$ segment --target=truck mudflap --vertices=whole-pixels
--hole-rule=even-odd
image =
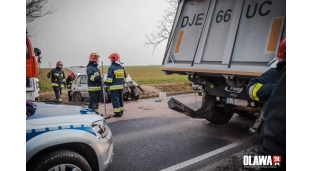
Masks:
[[[193,118],[197,117],[196,116],[196,111],[186,105],[185,105],[177,100],[173,98],[171,98],[168,102],[168,106],[169,108],[178,112],[180,112]]]
[[[232,117],[234,113],[241,115],[252,116],[252,114],[262,114],[258,118],[254,124],[250,129],[250,133],[254,134],[259,132],[261,129],[261,125],[263,121],[263,112],[261,111],[262,107],[261,103],[238,99],[225,97],[220,97],[220,93],[216,94],[219,96],[212,95],[208,91],[209,95],[204,95],[201,107],[197,109],[193,109],[173,98],[168,101],[168,107],[173,110],[186,115],[192,118],[204,118],[210,122],[214,124],[224,124],[228,122]]]

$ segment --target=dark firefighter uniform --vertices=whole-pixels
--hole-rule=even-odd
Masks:
[[[258,77],[256,77],[250,80],[247,86],[248,90],[248,95],[249,93],[250,98],[256,101],[264,102],[268,100],[278,80],[278,76],[279,72],[278,68],[271,68],[260,76]]]
[[[123,96],[124,83],[125,84],[126,73],[123,67],[118,63],[120,58],[119,55],[120,54],[114,53],[112,54],[111,54],[109,58],[110,58],[112,63],[108,70],[107,78],[105,82],[106,85],[109,86],[109,89],[111,93],[111,98],[114,111],[115,117],[121,117],[123,113],[124,109]]]
[[[251,95],[255,100],[267,102],[265,103],[263,116],[264,120],[261,135],[259,150],[259,155],[281,156],[281,166],[274,170],[286,170],[286,37],[281,41],[277,56],[279,62],[277,63],[276,68],[271,69],[262,75],[250,81],[248,85],[249,91]],[[265,168],[260,170],[266,170]]]
[[[51,78],[51,85],[54,91],[56,99],[56,101],[61,102],[62,102],[62,97],[61,99],[62,92],[62,88],[64,88],[64,84],[66,84],[65,75],[63,70],[58,66],[63,64],[59,60],[57,63],[57,67],[51,70],[48,74],[48,78]]]
[[[101,57],[96,53],[92,53],[90,56],[89,63],[86,70],[88,78],[88,90],[90,99],[89,101],[89,105],[88,107],[96,112],[98,112],[98,104],[101,91],[101,81],[102,83],[101,73],[99,69],[98,68],[98,57]]]
[[[68,91],[68,100],[70,103],[73,99],[72,100],[71,90],[71,86],[75,78],[75,75],[72,73],[67,77],[66,82],[66,83]]]

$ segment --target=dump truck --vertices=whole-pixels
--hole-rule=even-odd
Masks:
[[[166,74],[182,74],[187,75],[189,80],[195,84],[204,85],[205,91],[201,107],[195,111],[174,99],[172,99],[168,102],[169,108],[187,111],[191,117],[202,116],[212,123],[219,124],[227,123],[232,117],[234,113],[245,115],[248,113],[261,113],[263,106],[261,102],[255,101],[250,98],[246,89],[249,80],[260,75],[269,69],[271,65],[277,61],[276,56],[280,42],[286,35],[286,0],[179,0],[176,14],[172,29],[169,37],[165,54],[162,63],[161,69]],[[257,123],[262,118],[258,118]]]
[[[39,63],[41,62],[41,58],[40,56],[41,52],[40,49],[36,48],[33,48],[32,44],[27,34],[27,30],[26,33],[26,101],[35,101],[38,99],[39,95],[40,88],[39,87],[39,80],[37,77],[39,73]]]

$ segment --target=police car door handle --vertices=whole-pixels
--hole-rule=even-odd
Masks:
[[[81,86],[79,83],[78,86]]]

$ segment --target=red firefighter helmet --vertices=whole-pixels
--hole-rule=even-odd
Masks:
[[[117,53],[112,53],[109,57],[111,62],[119,61],[120,59],[120,55]]]
[[[72,73],[68,76],[73,79],[75,78],[75,75],[76,74]]]
[[[100,56],[96,53],[91,53],[89,59],[90,62],[96,62]]]
[[[279,51],[278,49],[277,57],[281,60],[285,59],[286,57],[286,38],[282,39],[282,40],[280,44]]]
[[[63,65],[62,61],[57,61],[56,66]]]

